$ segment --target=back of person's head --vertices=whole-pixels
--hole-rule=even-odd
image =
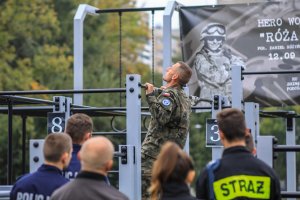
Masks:
[[[166,142],[162,147],[157,159],[154,163],[152,170],[152,175],[151,186],[149,190],[151,194],[151,199],[156,200],[162,192],[162,188],[165,183],[175,182],[179,183],[183,183],[192,182],[189,177],[189,173],[193,171],[193,175],[192,180],[194,177],[194,170],[193,163],[191,159],[176,143],[172,142]]]
[[[114,147],[110,140],[102,136],[98,136],[90,139],[83,143],[82,147],[79,153],[79,158],[81,161],[82,170],[91,171],[100,171],[107,172],[112,166],[113,161]]]
[[[91,118],[87,115],[82,113],[77,113],[73,115],[68,119],[65,132],[71,136],[73,143],[77,144],[81,144],[82,142],[86,140],[87,134],[89,134],[91,134],[93,129],[93,122]],[[89,138],[90,136],[90,135],[87,137]]]
[[[217,114],[217,122],[220,132],[221,130],[224,134],[225,138],[229,141],[244,140],[246,131],[246,125],[244,115],[239,109],[231,108],[226,108],[228,109],[224,109]]]
[[[62,156],[66,153],[70,154],[72,149],[72,141],[69,135],[62,133],[50,133],[45,139],[43,148],[43,152],[45,160],[45,161],[53,163],[57,163],[60,162]]]
[[[181,61],[176,62],[179,64],[177,69],[179,73],[179,83],[181,86],[185,86],[189,81],[192,75],[192,71],[190,67],[185,63]]]

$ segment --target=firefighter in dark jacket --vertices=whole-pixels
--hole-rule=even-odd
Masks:
[[[243,113],[239,109],[229,108],[230,109],[225,109],[218,113],[217,117],[217,121],[219,128],[219,132],[221,140],[225,148],[221,159],[215,161],[208,164],[206,168],[203,170],[198,178],[196,185],[196,197],[200,199],[220,199],[224,200],[229,199],[270,199],[275,200],[280,199],[280,183],[273,169],[262,161],[254,157],[249,150],[246,149],[245,144],[245,137],[247,132]]]

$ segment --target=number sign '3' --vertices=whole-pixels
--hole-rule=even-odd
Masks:
[[[222,147],[221,139],[220,138],[219,131],[216,119],[207,119],[206,122],[206,146],[209,147]]]

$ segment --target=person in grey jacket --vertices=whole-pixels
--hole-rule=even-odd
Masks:
[[[52,200],[65,200],[69,199],[76,200],[95,200],[93,199],[102,200],[129,200],[126,196],[115,188],[107,183],[107,172],[112,168],[113,162],[114,147],[110,140],[101,136],[97,136],[99,137],[94,137],[86,141],[79,152],[78,156],[81,163],[81,170],[75,179],[62,187],[55,191],[51,197]]]

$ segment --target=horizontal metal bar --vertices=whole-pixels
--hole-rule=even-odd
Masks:
[[[149,109],[149,107],[141,107],[141,110],[148,111]]]
[[[274,151],[277,152],[299,152],[300,150],[300,145],[277,145],[273,147]]]
[[[109,132],[94,132],[91,134],[96,135],[122,135],[120,136],[125,135],[126,135],[126,132],[120,132],[122,131],[118,132],[117,131],[113,132],[115,131],[111,131]],[[142,135],[143,134],[147,133],[147,131],[141,131]]]
[[[297,198],[298,197],[299,199],[300,195],[300,192],[295,192],[281,191],[281,197],[286,198]]]
[[[114,153],[114,157],[119,157],[126,156],[126,154],[125,153],[115,152]]]
[[[125,112],[126,108],[127,107],[106,107],[106,108],[104,107],[100,109],[115,110],[124,110]],[[88,109],[86,110],[95,108],[97,107],[83,106],[73,104],[72,106],[78,108],[86,108]],[[141,110],[145,110],[148,111],[149,109],[149,107],[141,107]]]
[[[105,116],[110,115],[125,116],[126,114],[126,109],[124,110],[118,110],[106,108],[102,109],[103,108],[91,107],[83,106],[83,108],[71,108],[71,111],[76,112],[74,113],[82,112],[86,114],[90,114],[94,116]],[[46,117],[46,112],[52,112],[54,107],[50,106],[24,106],[16,106],[14,107],[13,108],[13,113],[15,114],[27,116],[37,116],[37,111],[40,115],[41,114],[46,111],[45,116]],[[8,108],[9,107],[4,106],[0,106],[0,113],[7,114]],[[146,112],[141,112],[142,116],[150,116],[150,113]],[[100,112],[100,115],[95,113]],[[81,106],[76,105],[79,107]]]
[[[165,9],[165,7],[149,7],[147,8],[126,8],[110,9],[100,9],[95,12],[98,13],[118,13],[129,12],[133,12],[150,11],[159,11],[159,10],[161,11]]]
[[[74,90],[68,89],[70,90],[39,90],[21,91],[4,91],[0,92],[0,95],[27,95],[46,94],[68,94],[93,93],[113,93],[126,92],[126,89],[124,88],[108,88],[104,89],[90,89]]]
[[[265,71],[249,72],[242,72],[242,75],[257,75],[272,74],[289,74],[300,73],[300,71],[298,70],[285,70],[281,71],[277,70],[275,71]]]
[[[79,108],[81,107],[77,107],[75,108],[71,108],[71,110],[78,111],[119,111],[123,112],[121,111],[126,111],[126,107],[100,107],[102,108],[96,107],[85,107]],[[142,110],[149,110],[149,107],[144,107],[142,108],[140,109]],[[143,115],[147,115],[147,113],[142,113]]]
[[[87,112],[87,110],[96,111],[126,111],[126,107],[99,107],[101,108],[97,107],[99,108],[95,107],[90,107],[88,108],[71,108],[71,110],[77,110],[75,111],[80,110],[84,110],[82,111],[86,110]]]
[[[46,104],[55,105],[59,103],[48,100],[39,99],[27,97],[18,96],[8,95],[3,95],[1,96],[0,97],[1,98],[6,98],[11,100],[20,101],[19,103],[18,101],[19,104],[25,102],[23,103],[40,104]]]
[[[299,118],[299,114],[298,114],[294,111],[290,111],[281,110],[277,111],[260,111],[259,113],[261,117],[277,118],[281,117],[282,118]]]
[[[126,135],[126,132],[120,132],[122,131],[118,132],[114,131],[116,132],[110,131],[112,132],[93,132],[92,135]]]
[[[213,4],[215,5],[201,5],[187,6],[179,6],[179,9],[185,9],[194,8],[192,9],[197,8],[210,7],[215,8],[219,8],[221,6],[225,6],[223,5],[217,5]]]
[[[206,109],[210,109],[211,111],[211,107],[206,107],[196,106],[192,106],[191,108],[192,110],[196,110],[201,109],[199,110]]]
[[[107,172],[111,174],[119,173],[119,171],[115,170],[111,170]]]
[[[53,110],[53,107],[51,106],[33,106],[31,107],[13,107],[13,111],[44,111]],[[0,111],[7,111],[8,109],[8,107],[0,107]]]

